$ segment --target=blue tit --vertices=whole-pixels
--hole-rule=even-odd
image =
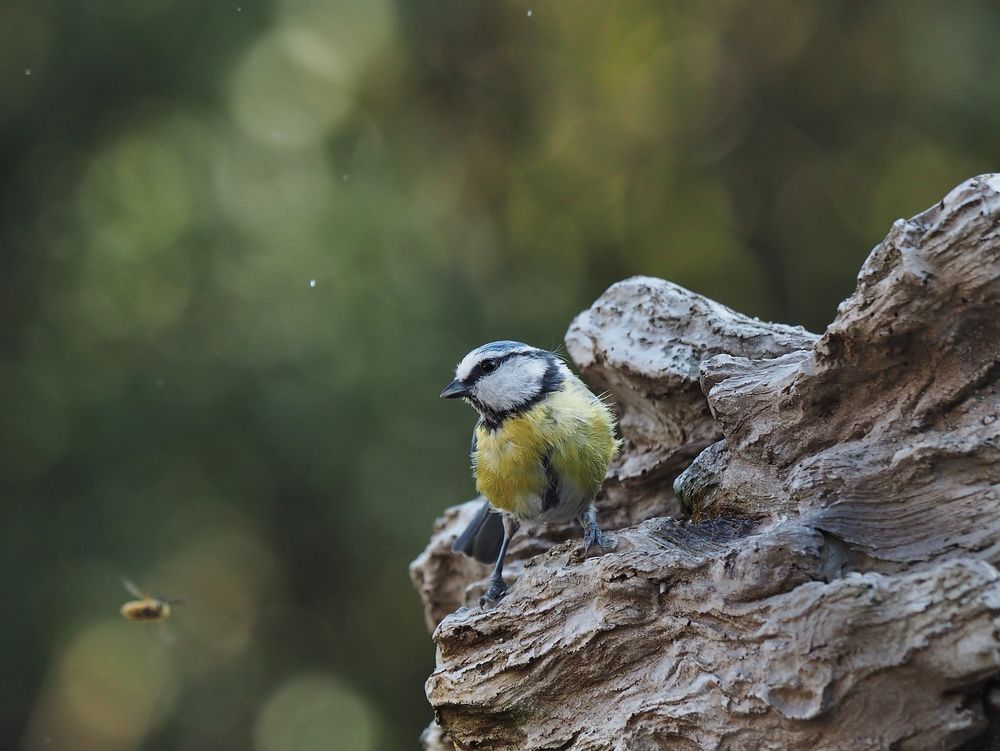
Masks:
[[[477,490],[488,500],[452,547],[455,552],[462,552],[484,562],[495,562],[488,589],[479,602],[484,606],[494,605],[508,591],[503,579],[503,563],[510,541],[522,522],[562,523],[577,520],[583,525],[585,547],[599,546],[604,552],[613,548],[615,542],[598,527],[594,499],[621,444],[615,435],[615,418],[608,406],[582,383],[556,354],[514,341],[497,341],[475,348],[458,363],[453,381],[440,393],[442,398],[463,398],[480,414],[473,433],[471,459]]]

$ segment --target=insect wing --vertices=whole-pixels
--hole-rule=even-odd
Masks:
[[[134,597],[140,600],[147,599],[147,596],[130,580],[123,577],[121,581],[126,590]]]

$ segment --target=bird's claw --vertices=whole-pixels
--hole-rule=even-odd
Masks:
[[[501,581],[498,582],[494,581],[490,585],[486,592],[480,598],[479,603],[481,608],[486,609],[490,609],[496,606],[502,598],[506,596],[508,589],[507,585]]]
[[[587,524],[584,535],[584,555],[588,555],[593,547],[599,547],[602,554],[608,553],[614,550],[617,546],[617,541],[614,536],[601,530],[597,524]]]

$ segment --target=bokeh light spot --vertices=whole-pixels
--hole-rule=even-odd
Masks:
[[[248,648],[258,616],[262,592],[272,584],[275,565],[273,553],[247,531],[210,530],[202,538],[193,542],[164,564],[159,578],[176,583],[178,590],[174,595],[183,598],[186,605],[176,608],[173,623],[192,660],[190,668],[193,672],[211,671]],[[238,528],[238,520],[232,522]]]
[[[375,747],[375,719],[369,706],[359,695],[337,678],[325,675],[304,675],[293,678],[280,687],[267,701],[259,715],[254,734],[255,751],[365,751]]]
[[[244,59],[236,78],[232,103],[234,115],[241,128],[255,140],[290,147],[299,147],[319,141],[349,111],[352,103],[346,72],[338,65],[336,52],[319,36],[307,30],[285,28],[265,36]],[[273,137],[275,132],[282,134],[280,140]]]
[[[170,714],[177,697],[176,673],[168,653],[169,648],[158,634],[158,624],[142,624],[108,620],[84,630],[73,639],[62,658],[49,691],[45,694],[36,719],[36,732],[44,738],[47,728],[64,738],[81,738],[78,748],[116,748],[133,744],[151,731]]]

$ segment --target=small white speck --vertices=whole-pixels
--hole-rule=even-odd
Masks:
[[[344,173],[343,175],[342,173],[342,178],[344,181],[348,180],[348,174]]]
[[[161,377],[157,378],[156,378],[154,382],[157,387],[161,387],[165,385],[165,379]]]
[[[533,11],[529,9],[528,11],[527,9],[527,15],[528,17],[532,17],[533,13]]]
[[[243,10],[241,6],[237,6],[236,9],[237,12],[242,12],[242,10]]]
[[[315,279],[311,279],[309,282],[309,287],[311,288],[315,288],[317,283]]]
[[[24,74],[25,76],[29,76],[32,75],[32,69],[30,68],[25,68],[24,70]]]

